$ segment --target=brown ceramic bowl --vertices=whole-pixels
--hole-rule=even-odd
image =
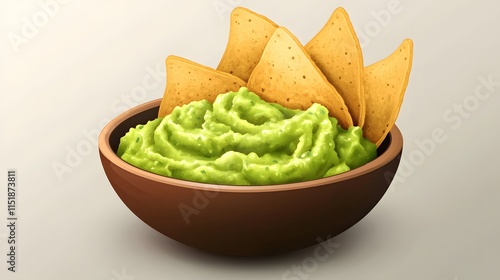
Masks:
[[[278,254],[304,248],[341,233],[355,224],[368,214],[383,196],[390,184],[399,164],[403,143],[402,135],[395,125],[378,150],[378,157],[364,166],[336,176],[297,183],[262,186],[243,186],[215,185],[179,180],[157,175],[137,168],[121,160],[116,154],[120,139],[130,128],[156,118],[161,99],[157,99],[124,112],[103,128],[98,141],[100,156],[104,170],[113,188],[124,203],[134,214],[151,227],[174,240],[202,250],[220,254],[244,256],[257,256]]]

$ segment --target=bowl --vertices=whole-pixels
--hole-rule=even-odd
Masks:
[[[401,133],[395,125],[379,148],[377,158],[363,166],[335,176],[297,183],[261,186],[239,186],[206,184],[170,178],[148,172],[135,167],[120,159],[116,154],[120,139],[130,128],[156,118],[161,98],[140,105],[121,114],[107,124],[100,133],[98,141],[99,152],[103,168],[110,183],[121,200],[143,222],[171,239],[202,250],[218,254],[241,256],[261,256],[281,254],[308,247],[344,232],[365,217],[380,200],[388,188],[397,170],[402,152],[403,141]]]

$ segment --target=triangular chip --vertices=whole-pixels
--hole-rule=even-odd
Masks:
[[[255,68],[248,80],[247,87],[268,102],[277,103],[289,108],[306,110],[314,103],[319,103],[326,107],[329,111],[330,116],[336,117],[340,125],[346,129],[353,124],[352,119],[342,98],[333,86],[328,82],[326,78],[312,60],[296,37],[283,27],[280,27],[274,32],[263,53],[260,61]]]
[[[166,69],[167,77],[166,88],[159,109],[158,117],[162,117],[171,113],[174,108],[191,102],[205,99],[213,103],[218,94],[225,93],[231,91],[238,91],[241,86],[247,86],[245,82],[236,76],[204,66],[180,57],[171,55],[166,58]]]
[[[263,51],[270,37],[278,26],[274,22],[263,16],[255,13],[245,8],[237,7],[231,13],[229,37],[225,51],[217,69],[234,75],[246,81],[250,75],[255,66],[259,61]]]
[[[346,11],[340,7],[335,10],[325,25],[305,46],[307,52],[332,85],[335,87],[345,102],[352,117],[354,125],[362,127],[364,125],[365,111],[365,106],[363,88],[364,68],[362,52],[360,44],[348,15]]]
[[[365,137],[378,146],[382,143],[386,136],[392,128],[396,120],[403,101],[404,94],[408,84],[412,64],[413,50],[413,42],[409,39],[405,39],[397,50],[393,52],[390,56],[365,68],[365,82],[364,80],[366,109],[365,124],[363,129]]]

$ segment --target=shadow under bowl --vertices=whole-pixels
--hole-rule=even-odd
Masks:
[[[395,125],[377,151],[378,155],[376,159],[358,168],[335,176],[303,182],[277,185],[257,186],[237,186],[206,184],[170,178],[144,171],[125,162],[116,155],[120,139],[131,128],[156,118],[161,98],[140,105],[121,114],[104,127],[99,137],[98,144],[102,166],[111,185],[125,205],[139,218],[154,229],[174,240],[205,251],[220,254],[240,256],[260,256],[280,254],[308,247],[335,236],[350,228],[368,214],[379,201],[387,190],[397,170],[401,158],[403,143],[401,132]]]

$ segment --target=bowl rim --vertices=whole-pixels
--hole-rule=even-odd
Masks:
[[[269,185],[252,185],[248,186],[232,185],[213,184],[190,181],[168,177],[143,170],[128,163],[118,157],[111,147],[109,141],[110,135],[116,127],[124,121],[142,112],[160,105],[162,97],[136,106],[121,113],[106,124],[99,135],[98,142],[98,149],[101,154],[112,163],[125,171],[152,181],[184,188],[209,191],[247,193],[258,192],[274,192],[285,191],[309,188],[336,183],[348,180],[373,171],[384,166],[390,162],[402,152],[403,144],[403,140],[401,132],[395,123],[388,135],[389,143],[386,150],[376,158],[362,166],[338,175],[300,182]]]

